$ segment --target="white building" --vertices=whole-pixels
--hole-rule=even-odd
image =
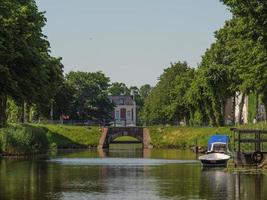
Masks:
[[[249,111],[248,104],[249,99],[248,96],[245,96],[244,99],[244,103],[242,113],[242,121],[244,124],[248,124],[249,120],[248,119],[248,115]],[[242,96],[242,94],[240,93],[236,93],[235,102],[236,103],[235,108],[235,121],[238,122],[238,120],[241,110],[240,112],[240,107]]]
[[[109,100],[115,105],[114,111],[112,113],[113,122],[114,126],[136,126],[136,103],[132,96],[108,96]]]
[[[228,125],[233,124],[233,121],[238,122],[240,113],[240,105],[242,97],[242,94],[237,92],[234,98],[229,98],[226,103],[225,108],[225,123]],[[252,122],[251,119],[249,121],[249,97],[247,96],[245,96],[244,100],[244,104],[242,112],[242,118],[241,118],[243,123],[246,124],[250,122],[251,123]],[[265,107],[262,103],[259,103],[258,108],[258,115],[257,117],[258,121],[262,121],[266,120],[266,116]]]

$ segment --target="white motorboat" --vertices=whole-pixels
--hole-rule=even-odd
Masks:
[[[229,144],[230,140],[229,136],[225,135],[217,135],[219,134],[211,136],[208,142],[208,150],[206,155],[203,155],[199,157],[199,159],[204,167],[225,167],[227,166],[227,162],[230,158],[230,156],[226,154],[228,154],[230,153],[229,148]]]

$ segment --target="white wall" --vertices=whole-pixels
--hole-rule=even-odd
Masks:
[[[134,105],[119,105],[115,107],[115,115],[116,122],[117,124],[121,124],[121,122],[123,126],[125,124],[125,120],[124,119],[122,120],[120,115],[122,107],[123,108],[127,109],[126,110],[126,125],[131,125],[129,124],[136,126],[136,106]],[[119,114],[116,115],[116,113],[117,113]],[[133,115],[133,119],[132,117]]]

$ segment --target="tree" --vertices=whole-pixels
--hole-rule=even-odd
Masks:
[[[130,89],[123,83],[115,82],[113,83],[112,83],[108,90],[109,94],[113,96],[126,95],[130,95]]]
[[[38,11],[35,1],[31,0],[3,0],[0,4],[0,75],[1,79],[0,96],[0,126],[6,125],[6,107],[7,97],[9,96],[22,108],[20,113],[24,113],[25,103],[30,105],[44,100],[48,96],[46,91],[50,91],[47,86],[55,81],[50,76],[53,70],[58,72],[57,77],[62,76],[62,68],[58,70],[49,67],[49,63],[53,59],[49,54],[49,44],[42,32],[42,29],[46,22],[44,15],[45,14]],[[24,118],[22,114],[21,121],[23,122]]]
[[[144,84],[146,85],[142,85],[139,90],[140,91],[140,95],[142,99],[145,99],[150,93],[152,89],[152,86],[148,84]]]
[[[188,78],[191,70],[189,66],[188,66],[186,62],[178,62],[172,65],[168,68],[164,70],[163,74],[161,75],[157,84],[152,90],[145,100],[144,106],[141,112],[141,118],[144,123],[149,124],[164,124],[171,123],[171,124],[175,121],[180,120],[185,116],[185,112],[179,112],[181,111],[178,107],[182,105],[177,102],[183,97],[176,93],[174,88],[182,81],[182,77],[188,75]],[[182,89],[178,92],[182,93]],[[187,108],[182,107],[185,109]]]
[[[265,68],[266,64],[266,52],[260,42],[255,42],[251,37],[253,30],[252,26],[239,17],[234,17],[234,18],[226,22],[224,27],[215,33],[216,40],[206,52],[202,59],[199,69],[199,76],[202,77],[202,90],[207,98],[203,98],[207,103],[206,107],[209,118],[213,125],[223,125],[224,108],[226,99],[234,96],[237,91],[241,94],[241,102],[239,105],[239,123],[241,122],[245,96],[252,92],[261,93],[266,83],[266,72]],[[211,111],[209,106],[210,104],[212,106]]]
[[[58,59],[50,56],[49,51],[50,47],[45,35],[43,35],[42,30],[46,23],[46,20],[43,13],[38,11],[38,9],[34,0],[3,0],[0,4],[0,81],[1,86],[0,89],[0,126],[6,125],[6,104],[8,97],[13,99],[16,104],[19,108],[20,121],[23,122],[26,118],[26,109],[28,112],[33,104],[42,106],[51,104],[53,97],[56,93],[59,86],[63,80],[63,66]]]
[[[267,21],[267,2],[264,0],[221,0],[222,2],[228,6],[229,6],[230,10],[234,15],[238,17],[242,17],[246,23],[252,25],[254,30],[252,36],[251,34],[252,38],[256,41],[260,41],[266,48],[267,46],[267,25],[266,27]]]
[[[247,1],[241,0],[220,0],[229,7],[235,18],[239,19],[240,22],[241,20],[246,31],[242,33],[243,43],[243,48],[240,53],[247,56],[242,56],[240,60],[246,58],[251,59],[247,62],[248,66],[253,66],[251,67],[246,67],[250,69],[244,75],[243,80],[250,80],[248,81],[244,81],[244,87],[253,86],[252,92],[255,92],[257,96],[261,93],[264,93],[267,84],[266,81],[266,63],[267,41],[267,2],[260,0],[251,0]],[[262,101],[267,102],[267,100],[265,99]],[[265,98],[265,95],[262,96]]]
[[[113,106],[107,97],[108,94],[109,78],[105,76],[102,72],[97,72],[93,73],[87,72],[83,72],[77,71],[79,72],[71,72],[66,75],[66,83],[69,90],[73,91],[72,98],[70,113],[72,119],[89,120],[87,119],[94,120],[99,120],[108,119],[110,113],[113,109]]]

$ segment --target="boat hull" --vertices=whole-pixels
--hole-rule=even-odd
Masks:
[[[227,164],[228,160],[219,160],[215,161],[205,160],[201,160],[201,163],[203,167],[227,167]]]
[[[227,165],[227,163],[230,158],[231,157],[225,154],[219,153],[212,153],[210,154],[204,155],[199,157],[199,161],[200,160],[203,167],[226,167]]]

